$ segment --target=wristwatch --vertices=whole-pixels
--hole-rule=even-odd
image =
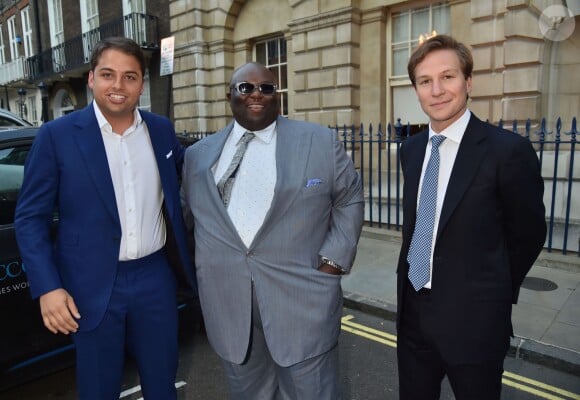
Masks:
[[[329,258],[322,256],[320,258],[320,265],[325,264],[326,264],[338,270],[341,274],[345,274],[347,271],[342,267],[332,260],[329,259]]]

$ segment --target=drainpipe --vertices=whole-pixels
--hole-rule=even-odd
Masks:
[[[35,11],[35,19],[37,43],[37,53],[39,56],[42,51],[41,32],[40,26],[41,28],[40,21],[38,1],[39,0],[33,0],[34,7]]]

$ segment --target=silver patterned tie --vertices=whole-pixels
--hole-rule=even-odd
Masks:
[[[446,137],[441,135],[434,135],[431,139],[432,143],[431,154],[424,174],[414,232],[411,242],[407,259],[409,266],[408,277],[412,285],[416,291],[420,290],[430,280],[430,263],[437,199],[439,166],[440,162],[439,145],[444,141]]]
[[[232,159],[230,164],[217,185],[217,187],[225,207],[228,207],[232,189],[236,174],[249,142],[255,137],[255,134],[251,132],[245,132],[239,141],[236,151]]]

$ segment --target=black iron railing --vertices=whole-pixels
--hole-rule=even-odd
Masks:
[[[548,251],[559,250],[562,254],[575,253],[580,257],[580,175],[578,166],[575,174],[575,162],[580,153],[576,146],[578,133],[575,117],[568,132],[564,130],[560,118],[556,123],[555,132],[548,131],[545,119],[542,120],[538,129],[533,128],[530,120],[526,121],[523,127],[519,127],[517,121],[512,122],[511,130],[529,139],[537,152],[545,184],[545,193],[544,197],[548,230],[545,247]],[[376,129],[371,125],[333,127],[360,173],[364,184],[365,194],[365,222],[371,226],[399,230],[402,226],[402,189],[403,183],[400,162],[400,148],[405,139],[411,134],[412,128],[409,124],[402,125],[399,118],[396,124],[378,125]],[[184,132],[178,135],[183,144],[191,144],[214,132]],[[504,123],[500,121],[499,126],[503,127]]]

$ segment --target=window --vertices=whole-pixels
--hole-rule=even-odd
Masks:
[[[448,33],[450,28],[450,15],[449,6],[445,4],[435,4],[424,8],[409,10],[393,14],[392,19],[392,76],[407,76],[407,64],[412,51],[417,45],[421,35],[428,35],[435,31],[440,34]]]
[[[288,103],[287,54],[287,44],[285,38],[273,38],[256,44],[255,49],[255,57],[256,61],[266,66],[277,78],[279,107],[281,115],[286,116],[288,115]]]
[[[149,70],[147,69],[145,70],[144,81],[144,87],[143,92],[140,97],[139,104],[138,108],[147,111],[151,111],[151,104],[150,87],[150,83]]]
[[[28,111],[27,117],[29,121],[38,126],[39,125],[37,107],[37,101],[36,96],[29,96],[28,99],[28,103],[27,107]]]
[[[62,71],[65,67],[66,61],[63,43],[64,41],[64,33],[61,0],[48,0],[49,25],[51,38],[51,42],[53,61],[53,65],[55,72]]]
[[[22,184],[25,160],[29,150],[29,146],[19,146],[0,149],[0,225],[12,224],[14,221],[14,213],[18,194]]]
[[[16,23],[15,16],[13,16],[8,19],[8,28],[10,45],[11,55],[11,60],[14,60],[19,57],[19,42],[23,39],[17,35],[16,27]]]
[[[147,25],[145,0],[123,0],[123,8],[125,36],[131,38],[142,46],[147,46],[151,40],[148,36]]]
[[[99,19],[98,4],[97,0],[80,0],[81,17],[84,57],[85,62],[89,62],[91,53],[94,46],[100,39],[100,33],[98,29],[99,25]]]
[[[411,125],[410,130],[411,134],[422,130],[428,122],[428,118],[422,110],[417,100],[415,92],[408,79],[407,65],[412,52],[417,46],[421,36],[431,35],[435,31],[439,34],[449,33],[450,27],[450,10],[448,5],[443,3],[435,3],[426,7],[398,12],[392,14],[392,44],[390,60],[391,64],[390,77],[389,81],[391,94],[392,120],[396,121],[399,117],[402,123]]]
[[[3,34],[3,26],[4,25],[0,24],[0,64],[5,64],[6,62],[5,54],[5,50]]]
[[[21,18],[23,35],[24,49],[24,54],[26,58],[33,56],[32,37],[32,31],[30,23],[30,9],[27,5],[27,7],[23,8],[21,12]]]

